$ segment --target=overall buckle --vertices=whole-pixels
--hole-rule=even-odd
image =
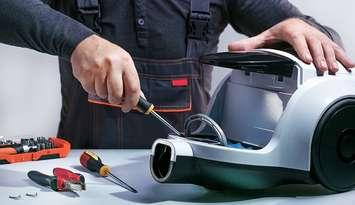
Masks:
[[[99,0],[77,0],[76,3],[77,8],[79,15],[80,21],[81,21],[87,26],[93,30],[98,33],[102,33],[102,27],[101,29],[100,22],[101,14]]]
[[[190,16],[188,24],[188,37],[192,39],[203,40],[208,41],[208,39],[207,35],[209,31],[209,28],[210,14],[206,13],[198,13],[192,12],[194,13],[190,13]]]

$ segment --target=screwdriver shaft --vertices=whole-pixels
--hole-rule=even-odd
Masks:
[[[117,177],[116,176],[109,172],[108,174],[112,177],[119,182],[120,186],[128,190],[129,191],[134,192],[132,193],[137,193],[137,190],[136,190],[132,187]]]
[[[160,121],[167,127],[172,131],[179,136],[182,134],[177,130],[168,122],[157,113],[154,111],[149,112]]]

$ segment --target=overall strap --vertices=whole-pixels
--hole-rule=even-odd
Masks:
[[[197,48],[193,48],[197,46],[198,46],[202,43],[207,43],[208,41],[208,37],[210,18],[210,0],[190,0],[190,11],[188,19],[187,38],[187,57],[192,57],[198,54],[193,52],[197,52]]]
[[[137,41],[139,46],[144,47],[146,47],[148,43],[148,33],[145,21],[146,19],[146,9],[145,2],[147,0],[134,0],[134,4],[135,20],[135,25],[136,35]]]
[[[102,32],[102,28],[100,25],[101,12],[100,9],[100,0],[76,0],[76,6],[78,14],[79,20],[80,21],[95,32],[100,33]]]

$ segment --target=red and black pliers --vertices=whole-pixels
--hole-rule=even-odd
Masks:
[[[50,176],[37,171],[32,170],[27,174],[30,179],[36,183],[42,186],[50,187],[52,190],[57,191],[81,191],[86,189],[84,176],[78,173],[75,173],[69,170],[62,168],[54,168],[53,171],[53,175],[55,176]]]

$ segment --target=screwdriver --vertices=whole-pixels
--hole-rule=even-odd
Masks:
[[[168,122],[162,117],[157,113],[154,110],[154,105],[146,100],[146,99],[141,96],[140,97],[137,106],[137,108],[138,110],[146,115],[147,115],[151,114],[161,122],[172,131],[179,136],[182,134],[176,129]]]
[[[110,167],[106,165],[103,164],[101,160],[95,153],[88,151],[84,151],[80,158],[80,162],[82,166],[83,166],[89,170],[98,173],[100,176],[105,177],[110,176],[117,180],[118,184],[119,185],[129,191],[134,192],[132,193],[137,193],[137,190],[136,190],[120,179],[114,175],[110,172]]]
[[[141,96],[140,95],[139,100],[137,106],[134,108],[141,112],[147,115],[151,114],[163,124],[167,127],[177,135],[180,136],[181,134],[178,130],[173,127],[173,126],[157,113],[154,110],[154,105]],[[121,105],[117,105],[111,104],[107,101],[108,100],[102,99],[94,95],[89,95],[88,101],[95,104],[105,105],[110,106],[117,107],[121,107]]]

